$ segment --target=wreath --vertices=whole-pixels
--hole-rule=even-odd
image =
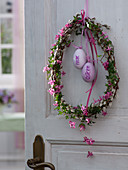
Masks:
[[[50,56],[48,60],[48,65],[44,68],[43,72],[47,71],[47,79],[50,81],[47,83],[51,86],[49,90],[48,91],[54,98],[55,103],[53,105],[55,106],[55,110],[58,110],[58,115],[64,114],[66,119],[79,119],[81,122],[79,126],[80,130],[84,130],[86,125],[91,125],[94,123],[94,119],[95,119],[101,114],[105,116],[107,114],[106,109],[109,105],[110,106],[117,93],[118,85],[120,79],[118,73],[115,62],[114,51],[114,47],[111,40],[107,37],[109,36],[104,31],[104,29],[111,29],[107,25],[103,25],[99,23],[97,23],[95,18],[84,17],[83,11],[82,10],[81,14],[77,14],[75,15],[73,20],[71,20],[63,27],[55,38],[56,42],[57,43],[53,44],[50,52]],[[66,73],[62,70],[63,66],[62,64],[63,56],[65,49],[66,48],[70,47],[70,46],[73,42],[72,38],[71,40],[71,35],[74,31],[77,37],[79,35],[85,36],[89,41],[90,47],[95,49],[96,57],[97,62],[100,61],[104,68],[108,73],[106,76],[106,89],[103,96],[99,96],[99,98],[92,103],[88,107],[81,104],[82,105],[73,106],[65,101],[61,89],[62,91],[63,85],[61,79]],[[101,48],[103,52],[103,55],[98,55],[96,49],[96,42]],[[69,121],[70,127],[75,128],[75,122]],[[94,86],[95,81],[96,77],[93,81],[92,86]],[[91,93],[91,90],[88,92]]]

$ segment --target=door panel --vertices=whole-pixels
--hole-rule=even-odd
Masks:
[[[47,62],[51,45],[52,44],[54,43],[55,36],[59,31],[73,16],[75,14],[79,11],[80,12],[83,7],[84,2],[79,2],[79,6],[78,4],[78,0],[77,1],[71,0],[70,4],[68,0],[64,1],[56,0],[55,1],[47,0],[48,1],[44,1],[45,11],[44,9],[45,21],[44,19],[45,25],[45,36],[47,37],[45,40],[45,50],[46,58],[45,60],[47,64]],[[67,48],[64,54],[63,63],[63,68],[67,75],[62,78],[64,89],[62,90],[63,94],[65,94],[64,98],[67,102],[72,104],[72,105],[76,106],[79,104],[85,104],[87,100],[88,95],[84,93],[90,89],[91,83],[87,83],[82,79],[81,74],[81,70],[77,69],[73,66],[73,55],[75,51],[75,49],[71,44],[70,48]],[[105,81],[105,72],[99,61],[98,67],[99,67],[100,76],[98,76],[97,83],[96,81],[95,87],[93,90],[93,95],[91,101],[90,99],[91,104],[93,102],[93,98],[97,98],[102,95],[105,90],[105,85],[104,87]],[[77,36],[77,38],[73,33],[72,38],[74,40],[74,44],[79,45],[80,47],[81,36]],[[57,112],[54,111],[54,107],[52,104],[50,112],[55,115],[56,114],[57,116]],[[85,40],[83,37],[83,47],[85,51]],[[68,9],[69,4],[73,7],[74,8],[69,8],[72,10],[65,10]],[[102,52],[99,47],[100,53],[101,54],[103,53]],[[51,103],[53,103],[53,101],[51,98]],[[48,86],[46,86],[46,87],[48,91]],[[100,87],[99,89],[99,85],[100,83]]]
[[[101,169],[104,170],[108,169],[112,170],[117,169],[128,169],[127,160],[128,160],[127,149],[127,145],[128,137],[127,133],[128,129],[128,100],[127,102],[128,94],[128,90],[127,86],[128,82],[128,77],[126,76],[128,72],[127,61],[128,63],[127,52],[127,36],[128,24],[126,21],[128,1],[124,0],[125,4],[118,0],[109,1],[103,0],[89,0],[89,11],[90,17],[96,17],[98,22],[107,24],[111,26],[111,30],[108,33],[115,47],[115,53],[117,65],[121,79],[119,84],[120,88],[118,92],[118,98],[115,99],[112,107],[108,109],[108,115],[104,118],[102,117],[96,120],[96,124],[91,127],[87,127],[85,133],[79,131],[79,129],[69,129],[68,120],[64,120],[63,116],[58,116],[52,104],[53,100],[47,92],[48,88],[46,77],[46,74],[42,74],[42,68],[46,65],[50,47],[54,42],[54,38],[58,31],[66,24],[69,19],[72,19],[74,14],[84,8],[85,0],[64,0],[66,1],[58,0],[25,0],[25,43],[26,53],[25,51],[26,58],[25,62],[26,90],[26,160],[32,157],[32,144],[35,137],[38,134],[42,135],[46,143],[46,161],[49,161],[56,165],[56,169],[60,170],[65,169],[69,170],[92,169],[97,170]],[[64,70],[67,74],[63,79],[64,88],[63,92],[66,101],[74,105],[81,103],[85,104],[87,98],[84,92],[88,90],[91,85],[86,83],[82,80],[80,70],[75,69],[72,63],[72,57],[75,50],[72,46],[65,51],[64,59],[63,60]],[[105,73],[99,63],[99,76],[97,82],[93,91],[92,98],[96,98],[103,93],[104,89],[105,78],[104,77]],[[82,141],[85,135],[94,138],[96,142],[95,146],[87,146]],[[91,159],[87,159],[86,156],[88,150],[94,151],[95,156]],[[78,45],[80,37],[74,37],[77,45]],[[83,38],[83,44],[86,42]],[[103,52],[99,49],[99,53]],[[80,121],[76,121],[78,125]],[[26,165],[26,170],[29,169]]]
[[[107,169],[114,170],[119,170],[124,169],[122,170],[127,170],[128,152],[127,144],[126,147],[125,147],[118,143],[115,143],[114,145],[111,143],[106,143],[102,144],[98,143],[97,145],[93,146],[86,146],[79,142],[75,142],[73,141],[61,143],[60,141],[55,143],[55,142],[51,141],[54,142],[50,144],[54,145],[52,147],[52,153],[53,157],[52,158],[55,165],[59,170],[67,169],[67,166],[69,170],[79,170],[83,169],[97,170],[109,170]],[[94,156],[93,158],[88,159],[86,156],[88,152],[88,150],[93,150]],[[72,146],[71,144],[72,142]],[[122,163],[123,161],[123,165]]]

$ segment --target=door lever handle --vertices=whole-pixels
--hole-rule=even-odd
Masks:
[[[51,163],[47,162],[39,163],[32,163],[32,159],[30,160],[29,161],[28,159],[27,164],[29,167],[30,168],[35,170],[41,168],[39,169],[46,167],[50,168],[51,170],[55,170],[55,166]]]
[[[33,159],[28,159],[27,164],[29,167],[30,168],[36,170],[44,170],[45,167],[47,167],[51,169],[51,170],[55,170],[55,166],[51,163],[50,162],[46,162],[44,161],[45,153],[45,146],[42,136],[38,135],[35,137],[35,139],[33,145]]]

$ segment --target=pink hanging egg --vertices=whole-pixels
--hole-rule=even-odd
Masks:
[[[92,82],[95,78],[95,68],[93,64],[89,62],[88,62],[83,66],[82,71],[82,78],[87,82]]]
[[[84,65],[86,62],[86,55],[83,49],[77,49],[74,54],[73,59],[73,63],[75,67],[81,69]]]

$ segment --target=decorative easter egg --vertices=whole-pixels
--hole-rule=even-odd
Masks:
[[[83,66],[82,71],[82,78],[87,82],[92,82],[95,78],[95,68],[93,64],[89,62],[88,62]]]
[[[84,65],[86,62],[86,55],[83,49],[77,49],[74,54],[73,59],[73,63],[75,67],[81,69]]]

